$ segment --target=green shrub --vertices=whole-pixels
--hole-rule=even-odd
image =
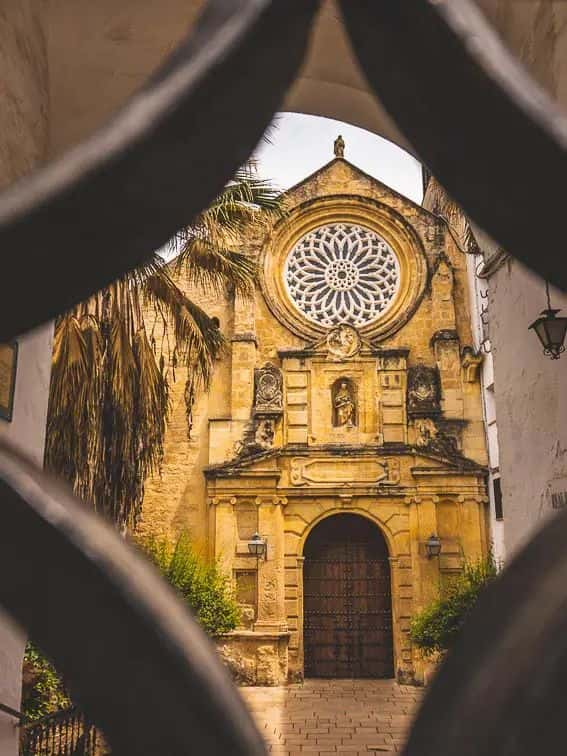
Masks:
[[[483,589],[495,578],[497,572],[492,557],[477,563],[465,565],[462,575],[446,589],[443,596],[428,606],[413,618],[410,628],[410,636],[413,642],[427,655],[444,652],[451,647]]]
[[[186,534],[182,534],[173,546],[167,538],[152,538],[142,541],[141,546],[169,583],[177,590],[192,609],[203,628],[210,636],[217,636],[230,631],[236,627],[240,617],[240,610],[235,600],[229,579],[220,571],[217,563],[208,563],[196,554]]]
[[[22,712],[27,720],[36,720],[46,715],[67,707],[71,705],[70,701],[61,678],[47,658],[37,648],[33,643],[28,642],[25,650],[23,667],[22,688]]]

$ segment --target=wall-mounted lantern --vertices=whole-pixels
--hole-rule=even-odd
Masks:
[[[551,308],[548,282],[546,280],[547,308],[541,314],[529,327],[535,331],[544,349],[544,354],[552,359],[559,359],[561,353],[565,351],[564,341],[567,330],[567,317],[557,317],[557,313],[561,310]]]
[[[435,534],[431,534],[426,543],[426,551],[428,559],[439,556],[441,552],[441,541],[439,537]]]
[[[255,556],[258,558],[267,558],[267,540],[263,538],[256,532],[248,543],[248,549],[250,554]]]

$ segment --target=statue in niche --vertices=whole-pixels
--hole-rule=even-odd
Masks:
[[[353,427],[356,423],[356,405],[352,383],[346,379],[339,379],[335,384],[332,392],[333,400],[333,425],[337,427]]]

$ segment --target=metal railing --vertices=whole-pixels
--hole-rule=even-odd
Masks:
[[[86,719],[85,714],[73,707],[46,716],[36,721],[21,725],[20,736],[20,756],[97,756],[100,752],[97,747],[101,741],[94,725]]]

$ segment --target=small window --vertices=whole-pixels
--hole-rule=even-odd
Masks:
[[[493,478],[493,489],[495,510],[495,514],[496,520],[503,520],[503,512],[502,499],[501,482],[500,478]]]

